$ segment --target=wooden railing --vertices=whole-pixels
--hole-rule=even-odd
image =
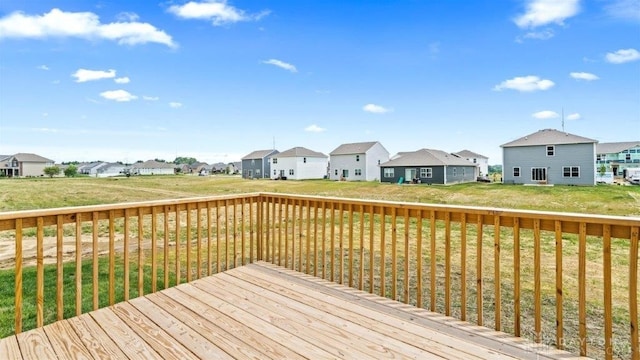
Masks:
[[[13,309],[0,309],[12,312],[15,333],[58,320],[257,260],[265,260],[295,270],[508,333],[554,347],[601,358],[638,359],[638,244],[640,220],[636,218],[360,200],[263,193],[233,196],[0,213],[0,242],[10,241],[15,243],[15,262],[10,271],[15,293]],[[46,256],[45,249],[55,249],[53,255]],[[53,259],[54,265],[45,265],[46,259]]]

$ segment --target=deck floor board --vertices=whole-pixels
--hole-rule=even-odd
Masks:
[[[0,358],[17,359],[71,358],[80,359],[366,359],[579,359],[567,353],[538,347],[526,341],[430,312],[372,294],[263,262],[258,262],[147,295],[0,340]]]

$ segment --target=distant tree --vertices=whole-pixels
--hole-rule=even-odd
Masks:
[[[174,161],[174,164],[183,164],[192,165],[198,161],[195,158],[191,157],[176,157]]]
[[[163,159],[156,159],[158,158],[154,159],[156,162],[166,163],[167,162]]]
[[[59,174],[60,172],[60,168],[57,166],[51,166],[49,167],[45,167],[43,170],[44,174],[50,177],[51,178],[54,176]]]
[[[605,164],[601,164],[598,170],[599,174],[602,176],[604,176],[606,172],[606,166]]]
[[[73,177],[77,175],[78,171],[78,170],[77,166],[73,165],[69,165],[65,170],[64,168],[64,175],[67,177]]]

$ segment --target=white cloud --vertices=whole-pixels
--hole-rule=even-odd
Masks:
[[[150,101],[158,101],[159,99],[159,97],[146,96],[142,96],[143,100]]]
[[[183,106],[183,104],[179,102],[170,102],[169,105],[171,108],[179,108]]]
[[[619,64],[639,60],[640,58],[640,52],[635,49],[632,48],[628,49],[620,49],[615,52],[606,54],[606,60],[611,63],[615,64]]]
[[[129,101],[137,99],[137,96],[133,95],[130,93],[124,90],[115,90],[111,91],[107,91],[100,93],[100,96],[108,100],[111,100],[119,102],[129,102]]]
[[[125,84],[130,82],[130,79],[127,77],[123,77],[119,78],[115,78],[114,81],[119,84]]]
[[[553,111],[546,110],[544,111],[537,112],[533,114],[532,113],[532,117],[539,119],[549,119],[558,118],[560,115],[557,113]]]
[[[573,78],[579,80],[584,80],[588,81],[597,80],[600,78],[596,75],[591,73],[581,72],[571,72],[570,75]]]
[[[546,30],[538,31],[533,31],[525,33],[521,38],[518,38],[520,43],[522,39],[528,39],[543,40],[547,40],[555,36],[553,29],[544,29]]]
[[[112,69],[108,70],[109,71],[95,70],[79,69],[70,76],[76,78],[76,82],[80,83],[83,82],[92,81],[109,78],[114,78],[116,75],[116,71]]]
[[[267,64],[273,65],[289,71],[295,73],[297,72],[297,68],[293,65],[276,59],[269,59],[271,60],[262,61],[262,63]]]
[[[139,20],[139,16],[135,13],[131,12],[120,12],[116,17],[119,21],[123,21],[134,22],[138,20]]]
[[[392,111],[392,110],[379,105],[374,104],[370,103],[362,107],[363,111],[367,112],[380,114],[385,113]]]
[[[191,1],[183,5],[173,5],[168,8],[168,12],[172,13],[180,18],[189,19],[209,20],[215,26],[244,21],[257,21],[269,14],[269,11],[263,11],[257,14],[248,14],[243,10],[239,9],[227,4],[226,0],[211,0],[202,2]]]
[[[553,23],[563,25],[564,20],[576,15],[580,11],[579,0],[565,0],[561,1],[557,0],[527,0],[526,12],[514,19],[515,24],[521,28],[533,28],[546,25]]]
[[[565,118],[568,120],[577,120],[581,119],[581,115],[578,113],[574,113],[569,115]]]
[[[617,18],[625,20],[640,21],[640,1],[634,0],[614,0],[608,5],[604,8],[611,17]]]
[[[47,71],[51,69],[46,65],[41,65],[36,68],[38,69]]]
[[[555,85],[553,81],[546,79],[541,79],[537,76],[527,76],[523,77],[516,77],[512,79],[504,81],[498,85],[495,86],[493,90],[498,91],[505,89],[510,89],[519,91],[524,92],[531,92],[541,90],[547,90]]]
[[[90,12],[65,12],[55,8],[49,12],[42,15],[28,15],[21,12],[14,12],[0,19],[0,38],[36,38],[40,39],[52,37],[73,37],[87,39],[106,39],[115,41],[119,44],[135,45],[152,42],[166,45],[170,47],[177,47],[170,35],[148,23],[120,21],[120,22],[104,24],[100,22],[98,15]]]
[[[313,124],[308,126],[304,129],[304,130],[308,132],[322,132],[326,131],[326,129],[320,127],[315,124]]]

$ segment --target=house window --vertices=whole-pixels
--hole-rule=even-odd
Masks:
[[[303,159],[303,163],[306,163],[307,162],[307,158],[305,156]]]
[[[277,164],[277,160],[279,160],[277,158],[273,158],[272,161],[273,164]]]
[[[356,155],[356,161],[359,162],[360,160],[360,156],[358,155]]]
[[[579,178],[580,176],[580,168],[577,166],[567,166],[563,167],[563,177],[567,178],[571,177],[574,178]]]
[[[254,166],[255,164],[255,159],[252,159],[251,161],[251,165]]]
[[[520,167],[514,167],[513,170],[513,177],[520,177],[520,169],[521,171]]]
[[[294,175],[294,169],[289,169],[289,175],[292,176]]]
[[[455,177],[457,176],[457,168],[452,168],[452,176]]]
[[[395,176],[394,173],[394,168],[384,168],[384,177],[387,178],[393,178]]]
[[[354,170],[355,176],[361,176],[362,174],[361,169],[356,169]]]
[[[334,172],[335,176],[338,176],[338,169],[335,169],[335,174]]]
[[[420,178],[432,178],[432,168],[420,168]]]
[[[532,168],[531,171],[532,169],[531,173],[532,181],[545,181],[547,180],[546,175],[546,168]]]
[[[602,161],[606,159],[606,155],[604,154],[597,154],[596,156],[596,160],[598,161]]]
[[[255,169],[256,175],[260,175],[261,171],[260,169],[256,169],[256,171]]]
[[[474,165],[476,162],[477,164],[477,160],[475,157],[473,160]]]
[[[465,175],[465,168],[462,168],[462,177],[466,176]]]
[[[277,171],[275,168],[273,171],[273,175],[276,176],[277,175]]]
[[[379,166],[381,162],[381,161],[379,158],[377,162],[378,164]]]
[[[551,145],[547,145],[549,146],[546,146],[546,150],[547,156],[554,156],[555,154],[555,146]]]
[[[630,159],[631,161],[631,153],[630,155],[629,153],[625,155],[625,160],[629,161]]]

